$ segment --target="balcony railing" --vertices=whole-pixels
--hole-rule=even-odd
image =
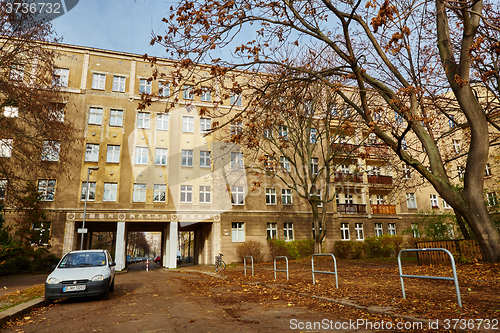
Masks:
[[[357,214],[366,214],[366,205],[364,204],[337,204],[337,211],[338,213]]]
[[[352,174],[344,173],[340,172],[335,174],[335,182],[346,182],[363,183],[363,178],[361,174]]]
[[[371,145],[369,146],[365,146],[365,151],[368,156],[374,158],[386,159],[389,155],[389,150],[387,146],[381,145]]]
[[[372,214],[394,215],[396,214],[396,209],[395,205],[381,204],[373,204],[372,206],[371,204]]]
[[[359,152],[359,147],[356,145],[351,144],[347,143],[334,143],[333,142],[332,147],[335,153],[340,154],[358,154]]]
[[[373,184],[377,184],[392,185],[393,183],[392,176],[378,175],[368,175],[368,183]]]

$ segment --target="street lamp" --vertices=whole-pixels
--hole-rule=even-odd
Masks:
[[[87,202],[89,198],[89,189],[90,191],[89,177],[92,171],[94,171],[98,170],[98,167],[89,167],[88,170],[87,174],[86,187],[86,192],[84,204],[84,208],[82,228],[81,239],[80,250],[83,250],[83,244],[84,234],[86,216]]]

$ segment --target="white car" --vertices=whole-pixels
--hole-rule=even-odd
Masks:
[[[60,261],[54,270],[49,274],[45,283],[45,299],[50,300],[69,297],[103,296],[106,297],[114,288],[115,264],[107,250],[84,250],[82,251],[73,251],[66,254]]]

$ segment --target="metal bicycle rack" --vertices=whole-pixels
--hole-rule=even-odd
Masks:
[[[315,284],[315,273],[328,274],[334,274],[335,276],[336,283],[336,287],[338,290],[338,279],[337,268],[336,259],[333,253],[325,253],[323,254],[313,254],[311,258],[312,276],[313,284]],[[314,257],[318,257],[320,256],[327,256],[332,258],[333,259],[334,267],[334,271],[316,271],[314,268]]]
[[[398,255],[398,260],[399,272],[402,290],[403,298],[406,299],[406,297],[403,278],[419,278],[426,279],[445,280],[454,281],[456,292],[457,298],[457,302],[460,307],[462,306],[460,291],[456,271],[455,262],[454,258],[452,254],[449,250],[442,248],[426,248],[422,249],[401,249]],[[453,277],[429,276],[413,275],[409,275],[403,274],[402,270],[401,259],[401,253],[406,252],[428,252],[431,251],[439,251],[447,253],[450,258],[453,273]]]
[[[287,280],[288,282],[289,278],[288,263],[288,258],[285,256],[276,256],[274,259],[274,278],[276,281],[276,273],[279,272],[286,272]],[[286,264],[286,270],[278,270],[276,264],[277,259],[283,259],[284,257]]]
[[[244,267],[244,273],[245,277],[247,274],[246,270],[247,272],[246,258],[250,258],[251,260],[251,266],[252,278],[254,275],[254,263],[253,256],[245,256],[243,257]]]

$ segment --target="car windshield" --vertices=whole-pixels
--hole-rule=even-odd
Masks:
[[[106,257],[104,252],[79,252],[75,253],[70,253],[65,256],[61,262],[58,267],[61,268],[88,267],[95,266],[104,266],[106,263]]]

